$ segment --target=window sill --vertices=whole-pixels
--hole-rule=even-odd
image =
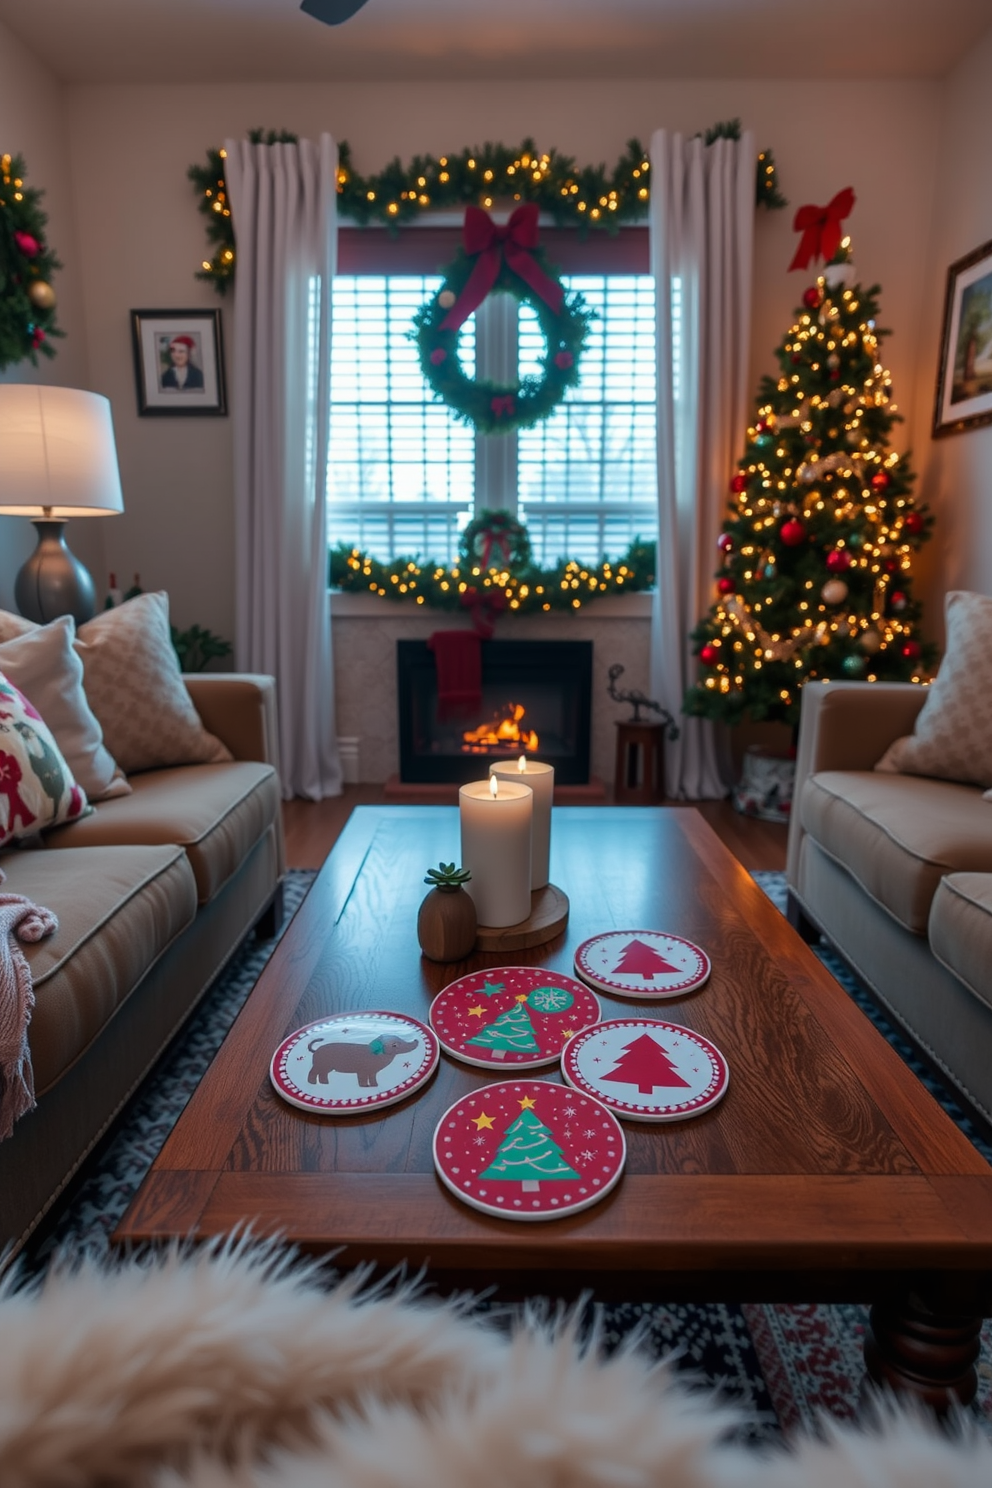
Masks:
[[[331,617],[338,618],[380,620],[388,616],[411,618],[419,613],[451,616],[451,612],[433,611],[426,606],[389,601],[375,595],[329,590]],[[582,618],[593,618],[599,620],[628,620],[638,618],[650,619],[653,591],[641,591],[633,594],[607,596],[587,602],[582,608]],[[504,612],[500,617],[501,622],[513,619],[512,612]],[[565,615],[568,611],[551,611],[551,615]],[[523,618],[530,618],[538,613],[533,611]]]

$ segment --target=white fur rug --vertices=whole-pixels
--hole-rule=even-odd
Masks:
[[[824,1424],[823,1435],[771,1455],[727,1442],[735,1412],[675,1381],[666,1365],[650,1364],[630,1346],[605,1359],[569,1318],[526,1317],[511,1334],[472,1318],[468,1303],[431,1303],[409,1285],[367,1290],[278,1248],[237,1238],[198,1251],[111,1263],[63,1263],[21,1289],[10,1276],[0,1289],[0,1484],[5,1488],[386,1488],[794,1488],[981,1488],[992,1483],[992,1445],[961,1420],[950,1435],[913,1416],[886,1410],[869,1431]]]

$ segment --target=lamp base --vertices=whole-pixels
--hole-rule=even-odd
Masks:
[[[38,545],[17,574],[14,591],[16,604],[22,616],[38,623],[44,623],[64,615],[71,615],[78,625],[92,618],[96,609],[96,592],[94,583],[86,568],[68,548],[63,537],[64,521],[37,519],[32,522],[38,533]]]

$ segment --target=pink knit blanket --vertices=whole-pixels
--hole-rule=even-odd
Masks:
[[[27,943],[35,942],[58,929],[58,920],[53,912],[21,896],[0,892],[0,1141],[10,1136],[15,1122],[35,1105],[33,1074],[28,1043],[28,1027],[35,1000],[31,972],[17,939]],[[5,876],[0,870],[0,884]]]

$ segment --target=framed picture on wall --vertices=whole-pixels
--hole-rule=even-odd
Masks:
[[[987,242],[949,267],[933,428],[934,437],[958,432],[992,422],[992,242]]]
[[[223,415],[227,414],[220,310],[169,311],[165,310],[131,310],[131,321],[139,415]]]

